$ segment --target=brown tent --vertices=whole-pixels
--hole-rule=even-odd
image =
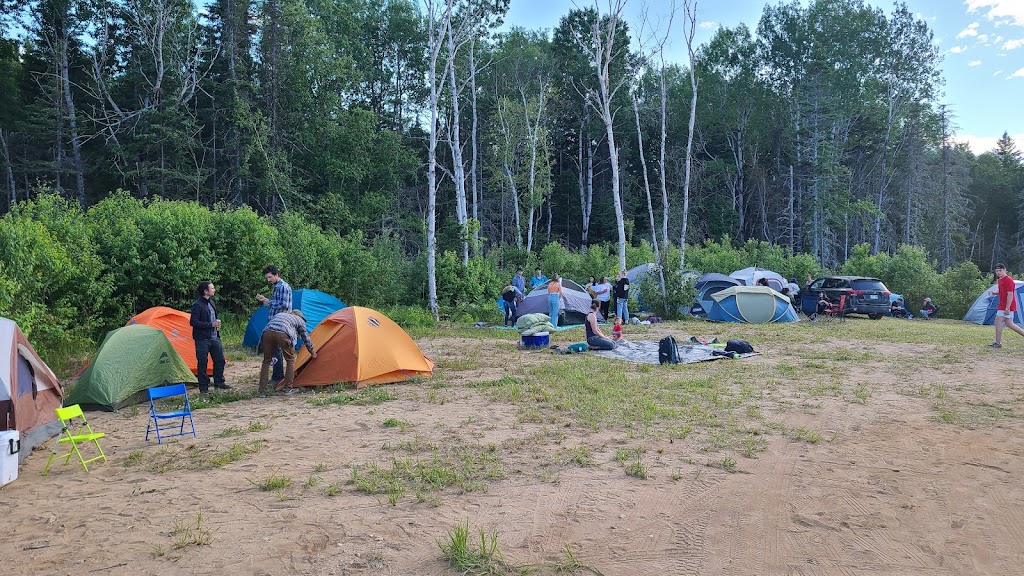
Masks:
[[[44,443],[61,431],[60,423],[56,418],[55,409],[61,406],[63,391],[57,377],[40,358],[16,323],[6,318],[0,318],[0,430],[18,430],[21,440],[20,460],[26,458],[34,446]]]

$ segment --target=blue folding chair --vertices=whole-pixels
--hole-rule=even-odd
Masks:
[[[158,440],[158,444],[162,443],[162,439],[165,438],[190,434],[196,436],[190,403],[184,383],[166,386],[149,388],[148,393],[150,405],[150,417],[147,425],[146,440],[147,442],[151,431],[155,431]],[[158,412],[155,404],[156,400],[175,397],[184,396],[184,403],[181,409],[168,412]],[[159,425],[160,421],[180,417],[179,432],[171,434],[163,434]],[[187,418],[191,431],[183,430]]]

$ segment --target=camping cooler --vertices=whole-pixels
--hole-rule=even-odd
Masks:
[[[3,486],[17,479],[18,471],[20,444],[20,436],[17,430],[0,431],[0,486]]]
[[[550,336],[548,332],[540,332],[530,336],[524,335],[521,338],[523,348],[545,348],[549,346],[550,340]]]

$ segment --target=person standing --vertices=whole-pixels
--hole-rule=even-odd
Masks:
[[[628,278],[625,271],[620,271],[616,278],[616,283],[614,287],[614,293],[616,300],[616,316],[625,323],[628,323],[629,319],[628,302],[630,286]]]
[[[192,326],[192,337],[195,343],[197,363],[197,375],[200,394],[208,394],[210,379],[207,373],[208,359],[212,358],[213,366],[213,379],[215,388],[227,390],[233,388],[225,383],[224,373],[225,361],[223,345],[220,339],[219,332],[221,321],[217,316],[216,306],[212,299],[216,290],[214,284],[209,281],[201,281],[197,288],[198,297],[191,307],[190,325]]]
[[[556,328],[558,325],[558,319],[561,301],[563,297],[559,274],[554,274],[552,279],[548,284],[548,303],[550,323]]]
[[[292,290],[289,284],[281,278],[279,269],[273,265],[269,265],[263,271],[265,280],[274,288],[270,299],[260,293],[256,299],[269,308],[268,315],[268,324],[277,314],[292,311]],[[271,379],[275,382],[279,382],[284,378],[282,362],[284,357],[279,352],[276,356],[276,362],[272,364],[273,368]]]
[[[294,393],[292,386],[294,379],[297,340],[301,339],[313,358],[317,356],[306,328],[305,317],[299,309],[284,313],[279,313],[273,317],[264,330],[262,335],[264,359],[261,368],[258,392],[261,396],[267,394],[268,384],[268,371],[273,361],[278,354],[282,354],[287,365],[284,372],[284,379],[274,387],[276,392],[286,388],[286,394]]]
[[[511,285],[515,287],[519,292],[519,296],[517,297],[516,304],[522,303],[526,290],[525,278],[523,275],[523,270],[519,268],[512,280]]]
[[[590,276],[588,279],[588,282],[585,288],[586,291],[593,300],[595,296],[594,286],[595,287],[597,283],[594,276]]]
[[[595,350],[613,350],[615,347],[615,343],[604,335],[599,326],[596,314],[601,305],[600,301],[594,299],[591,303],[591,308],[589,313],[586,318],[585,328],[586,334],[586,341],[589,348]]]
[[[502,293],[502,300],[504,315],[504,326],[508,326],[512,322],[514,325],[517,309],[517,301],[520,300],[521,293],[518,288],[513,285],[507,285]]]
[[[609,310],[612,287],[607,277],[601,277],[599,283],[594,287],[595,297],[600,303],[600,308],[603,319],[608,321],[609,317]]]
[[[1024,330],[1013,322],[1014,313],[1017,309],[1015,281],[1007,273],[1005,265],[1000,263],[996,265],[994,272],[998,279],[996,290],[998,297],[998,305],[994,321],[995,331],[995,340],[990,346],[994,348],[1002,348],[1001,341],[1004,326],[1024,337]]]
[[[547,277],[543,275],[540,268],[536,268],[534,276],[531,278],[529,286],[531,290],[543,285],[549,281]]]

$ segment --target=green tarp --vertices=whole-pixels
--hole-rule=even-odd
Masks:
[[[105,337],[94,360],[83,373],[65,400],[65,405],[81,404],[86,408],[113,410],[146,400],[142,392],[151,387],[179,383],[196,383],[197,379],[160,329],[137,324],[110,331]]]

